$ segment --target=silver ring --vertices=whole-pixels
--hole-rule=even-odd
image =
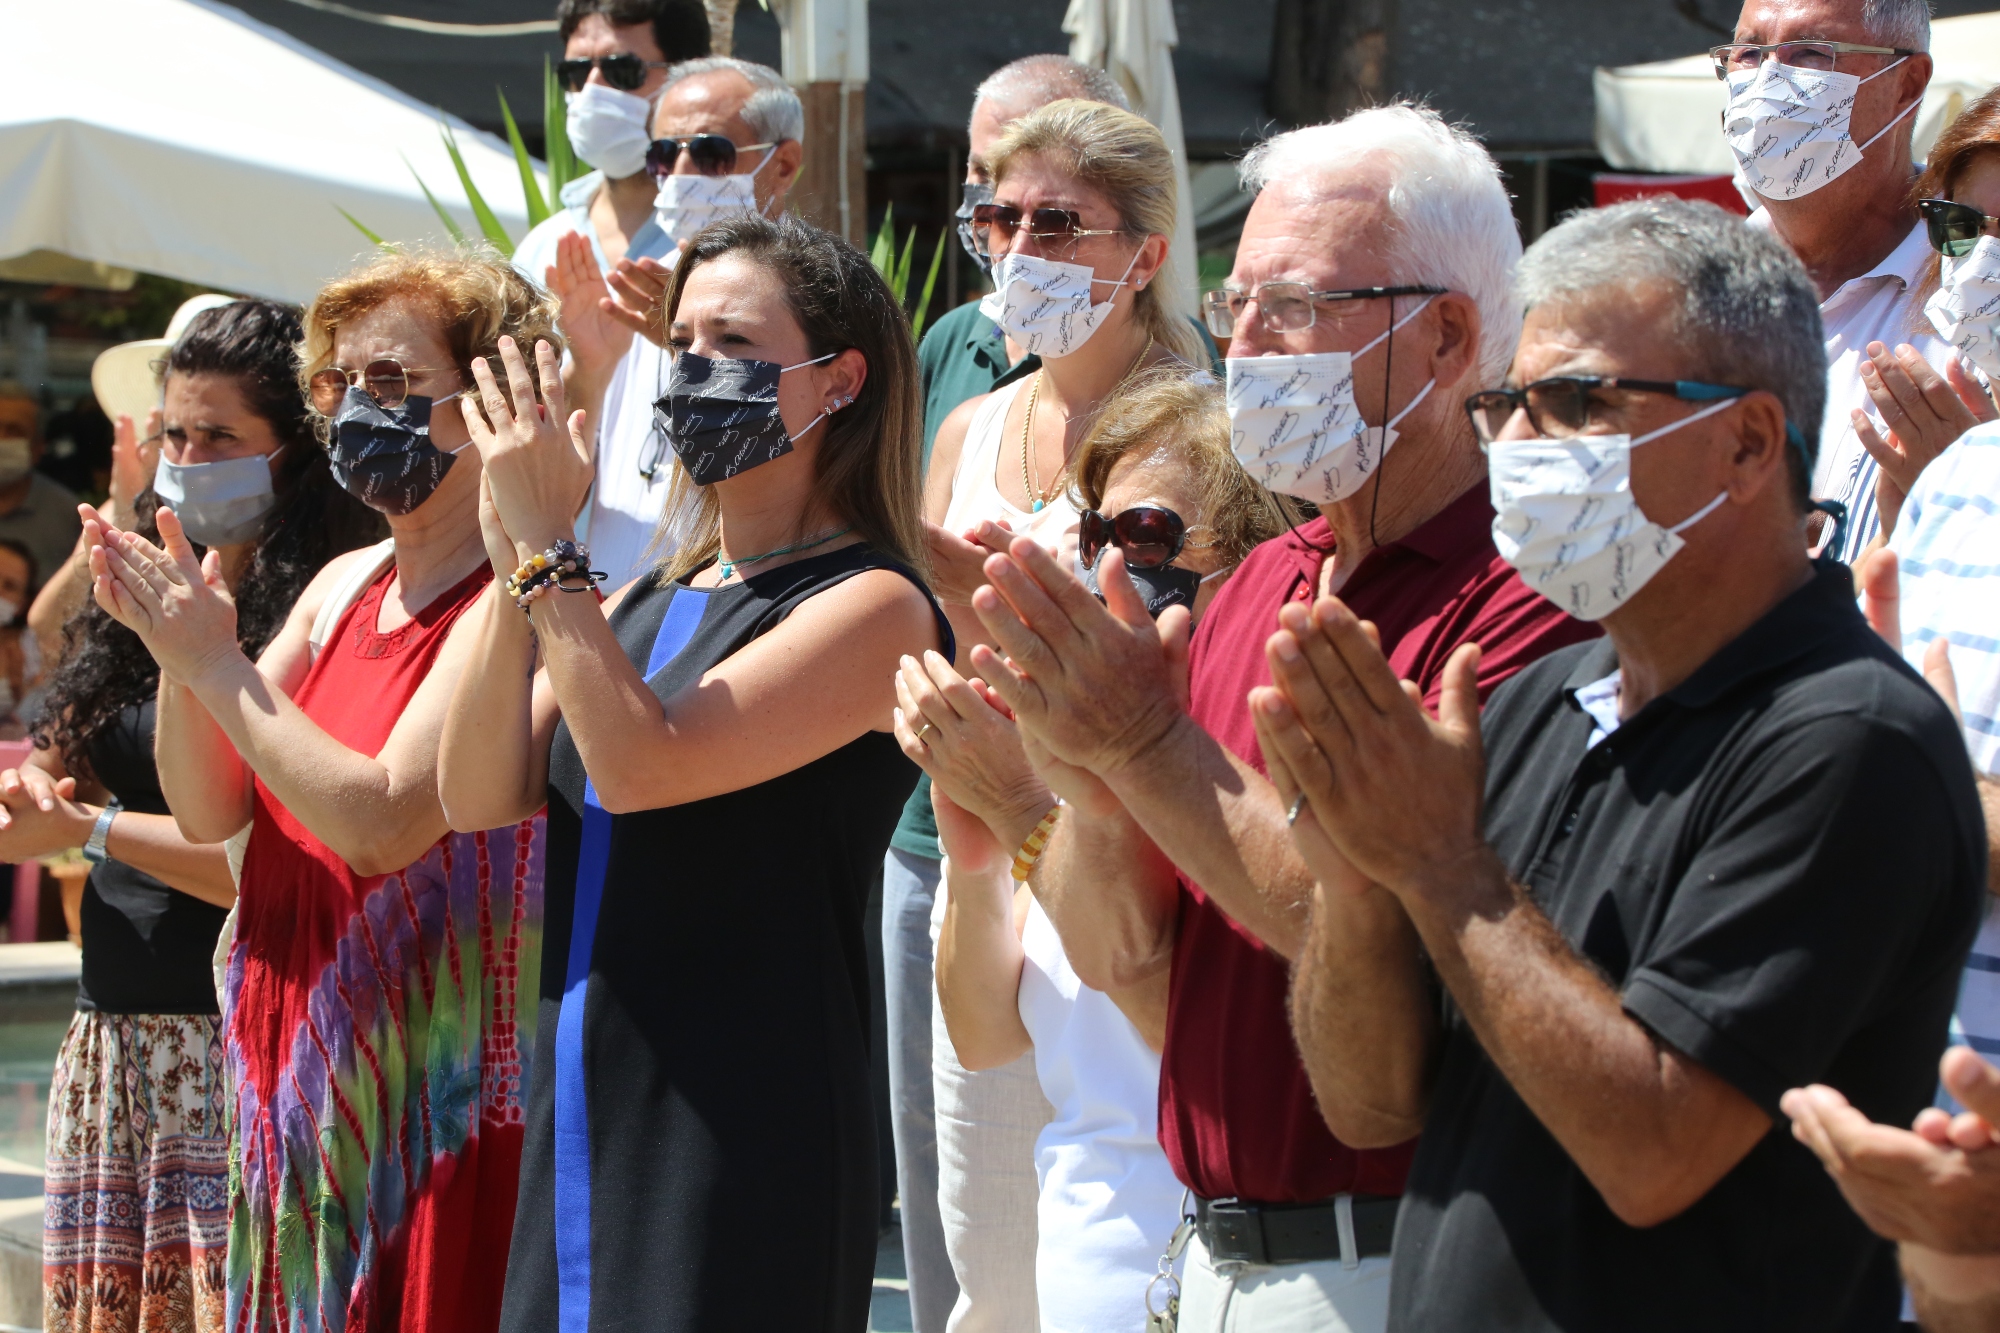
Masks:
[[[1307,796],[1302,792],[1295,797],[1289,808],[1286,820],[1288,827],[1294,826],[1306,804]]]
[[[925,737],[927,733],[937,730],[936,726],[933,722],[927,721],[915,732],[915,739],[920,743],[927,744]]]

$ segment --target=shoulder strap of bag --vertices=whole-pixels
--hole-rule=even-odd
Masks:
[[[394,539],[385,539],[357,560],[321,606],[309,636],[309,656],[315,660],[343,614],[361,597],[376,578],[394,559]]]

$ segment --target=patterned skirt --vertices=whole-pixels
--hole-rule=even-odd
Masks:
[[[225,1327],[229,1127],[219,1019],[201,1015],[144,1015],[77,1012],[57,1058],[48,1112],[44,1238],[44,1328],[50,1333],[206,1333]]]

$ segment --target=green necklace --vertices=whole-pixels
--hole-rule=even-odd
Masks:
[[[796,553],[824,545],[851,532],[851,527],[844,527],[836,531],[827,532],[801,542],[748,557],[732,560],[718,556],[720,571],[718,586],[735,576],[735,571],[742,566],[767,560],[778,556]]]

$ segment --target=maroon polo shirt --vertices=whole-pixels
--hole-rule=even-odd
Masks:
[[[1415,1143],[1384,1150],[1351,1150],[1334,1139],[1320,1114],[1291,1034],[1288,1005],[1289,963],[1213,905],[1200,888],[1183,876],[1160,1085],[1159,1138],[1179,1178],[1199,1196],[1273,1202],[1308,1202],[1344,1192],[1400,1194]],[[1358,617],[1374,621],[1397,676],[1418,682],[1434,709],[1445,662],[1459,644],[1476,640],[1484,650],[1478,676],[1482,698],[1520,668],[1558,647],[1598,635],[1596,626],[1571,619],[1524,584],[1493,547],[1488,489],[1482,482],[1407,536],[1370,552],[1338,593]],[[1284,601],[1311,602],[1331,530],[1322,518],[1256,548],[1219,592],[1193,635],[1190,714],[1211,736],[1261,773],[1265,768],[1247,705],[1247,692],[1270,681],[1264,650]]]

